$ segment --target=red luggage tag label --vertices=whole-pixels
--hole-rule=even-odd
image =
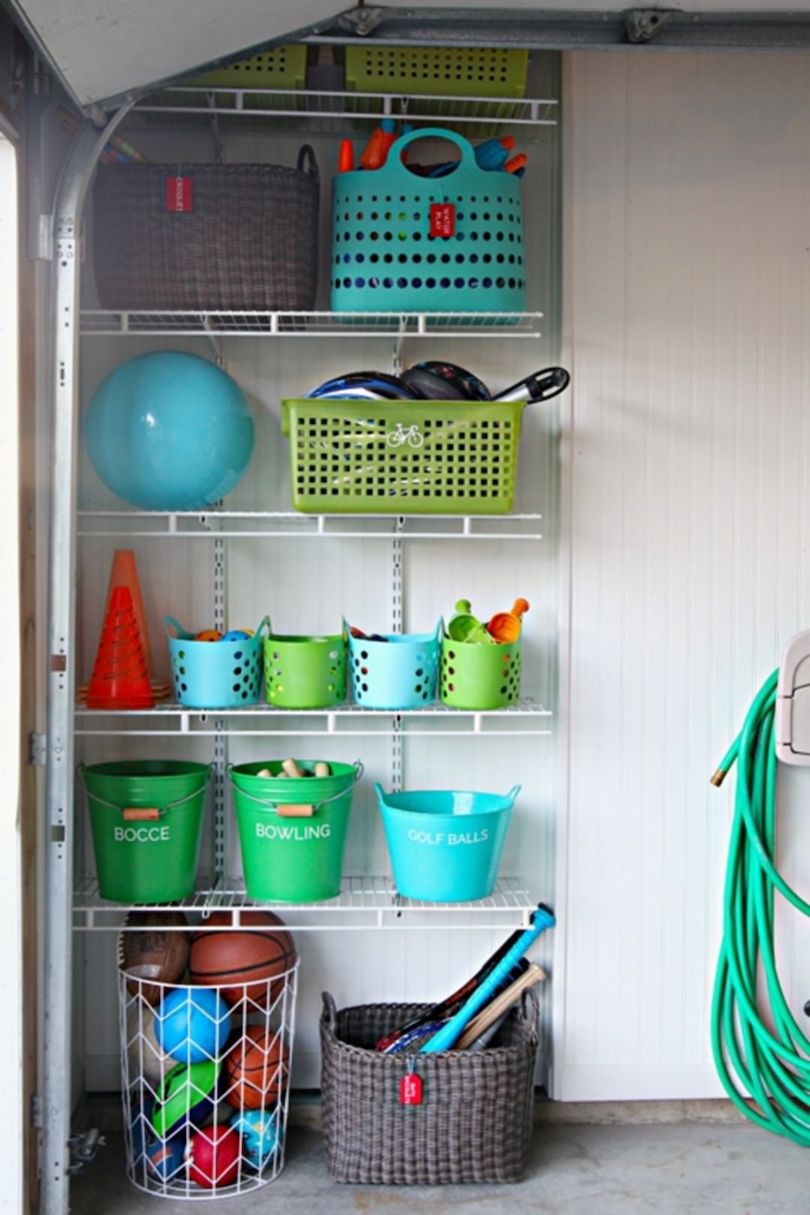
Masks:
[[[430,237],[449,238],[455,235],[455,219],[456,211],[455,204],[449,203],[433,203],[430,207]]]
[[[422,1080],[420,1076],[414,1073],[410,1072],[401,1077],[399,1089],[399,1098],[400,1104],[407,1105],[422,1105]]]
[[[185,213],[193,210],[193,200],[192,179],[188,176],[170,176],[165,179],[165,206],[167,211],[175,213]]]

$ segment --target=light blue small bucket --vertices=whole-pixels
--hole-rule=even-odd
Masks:
[[[384,166],[374,171],[361,170],[339,173],[333,178],[333,239],[330,271],[332,311],[359,311],[522,312],[527,308],[520,179],[514,173],[486,171],[478,167],[473,146],[462,136],[446,128],[422,128],[399,138],[390,148]],[[445,176],[433,179],[417,176],[402,163],[401,155],[415,139],[436,138],[454,143],[461,151],[457,167]]]
[[[521,788],[517,784],[505,795],[466,791],[416,791],[385,793],[377,783],[375,788],[382,816],[397,891],[403,896],[422,901],[439,902],[467,902],[490,896],[494,887],[513,806]]]
[[[424,707],[436,699],[442,624],[441,619],[432,633],[416,634],[378,634],[386,640],[359,639],[352,636],[348,624],[344,623],[344,629],[349,641],[349,663],[353,699],[359,706],[369,709],[399,710]]]
[[[166,615],[165,619],[174,687],[178,703],[190,708],[209,709],[246,707],[258,703],[262,686],[263,664],[263,645],[265,630],[270,630],[267,616],[262,620],[251,638],[231,641],[199,642],[173,617]]]

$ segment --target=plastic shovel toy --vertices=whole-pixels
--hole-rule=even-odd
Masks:
[[[487,632],[487,627],[471,614],[471,604],[469,600],[461,599],[455,603],[455,613],[450,619],[447,625],[447,634],[450,639],[459,643],[492,644],[495,638]]]
[[[499,644],[510,644],[516,642],[520,636],[522,624],[522,617],[530,608],[528,601],[523,598],[518,598],[514,602],[510,612],[496,613],[489,621],[486,626],[487,633]]]

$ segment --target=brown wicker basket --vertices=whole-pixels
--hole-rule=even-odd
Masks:
[[[381,1054],[371,1049],[379,1038],[423,1010],[426,1006],[385,1004],[356,1006],[337,1011],[333,998],[326,992],[320,1026],[322,1053],[322,1121],[328,1169],[334,1181],[359,1184],[435,1184],[515,1182],[524,1174],[532,1131],[535,1063],[538,1041],[538,1005],[533,993],[527,992],[521,1007],[514,1009],[493,1041],[495,1045],[479,1051],[449,1051],[432,1054]],[[402,1105],[399,1100],[400,1080],[411,1069],[422,1079],[422,1105]]]
[[[256,164],[201,164],[192,166],[137,164],[100,167],[93,191],[94,214],[93,240],[96,287],[102,308],[134,310],[243,310],[280,311],[312,309],[315,299],[318,259],[319,177],[313,151],[306,145],[299,153],[298,168]],[[167,209],[167,179],[180,176],[191,178],[191,209],[182,213]]]

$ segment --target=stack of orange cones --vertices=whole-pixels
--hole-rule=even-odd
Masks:
[[[109,597],[102,633],[90,682],[88,686],[86,704],[90,709],[124,710],[153,708],[155,703],[132,593],[128,586],[114,586]]]

